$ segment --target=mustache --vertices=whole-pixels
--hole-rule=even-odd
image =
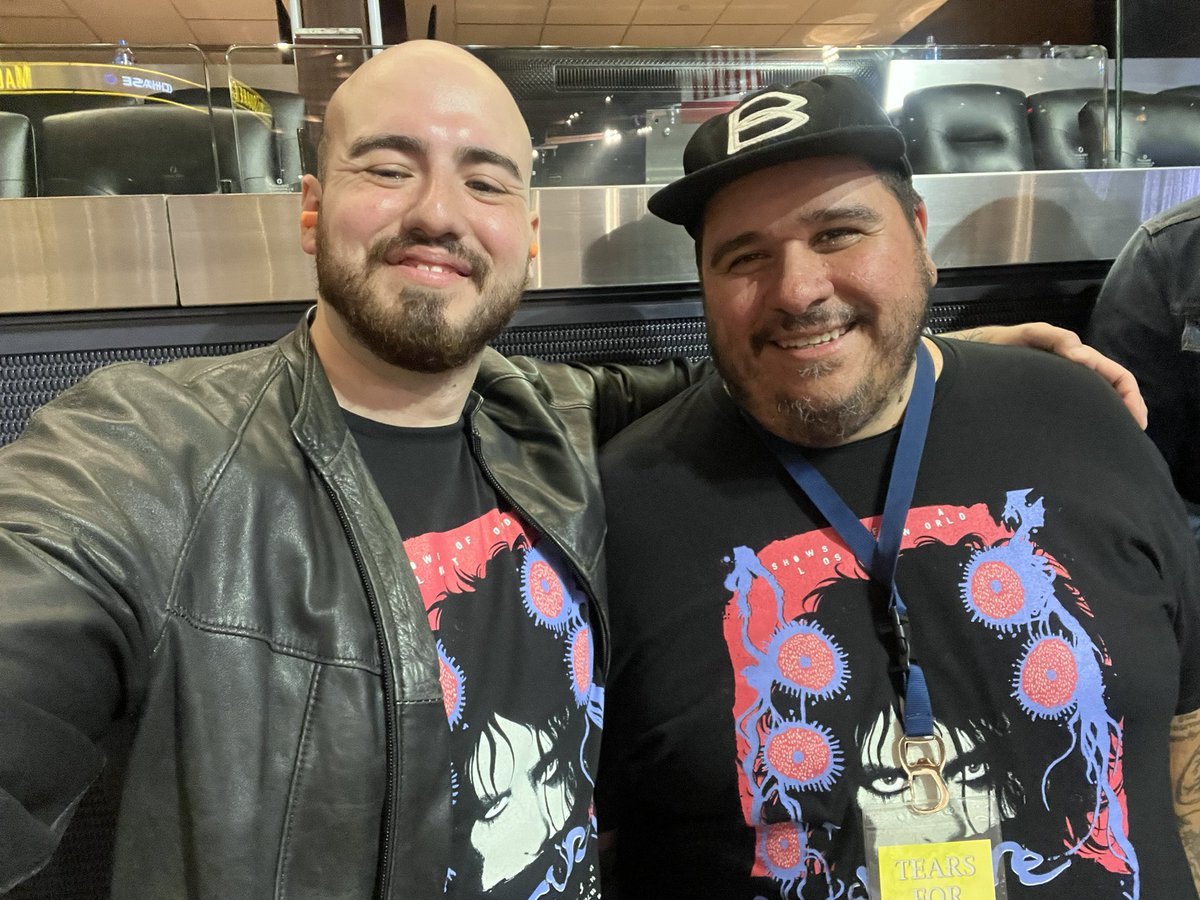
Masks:
[[[381,239],[371,246],[366,257],[369,267],[384,265],[389,256],[416,247],[438,248],[461,262],[465,263],[471,272],[470,279],[481,291],[490,273],[490,265],[484,257],[455,238],[449,236],[433,238],[417,233],[410,233]]]
[[[783,334],[791,332],[826,331],[848,326],[859,320],[860,316],[854,309],[848,306],[827,307],[822,303],[799,314],[785,314],[773,324],[759,329],[751,335],[752,348],[760,351],[767,343]]]

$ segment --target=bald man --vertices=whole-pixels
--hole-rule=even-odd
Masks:
[[[494,74],[462,49],[414,41],[376,56],[343,84],[329,105],[319,177],[303,180],[301,241],[318,263],[316,309],[287,337],[267,348],[225,358],[102,369],[34,415],[24,437],[0,451],[0,894],[46,866],[78,804],[108,761],[121,797],[110,881],[114,898],[290,898],[597,897],[596,829],[591,813],[608,646],[601,551],[604,528],[595,457],[599,443],[679,390],[692,376],[682,364],[643,369],[570,367],[504,358],[486,347],[516,309],[536,247],[537,218],[529,203],[531,141],[513,99]]]
[[[320,289],[314,312],[277,345],[228,358],[103,369],[34,416],[25,435],[0,455],[0,893],[46,865],[77,803],[104,766],[107,736],[123,721],[135,730],[123,780],[112,876],[114,897],[275,897],[598,896],[592,801],[603,702],[602,509],[594,466],[597,444],[686,384],[683,364],[643,370],[534,365],[486,349],[514,312],[526,282],[538,220],[529,205],[531,142],[517,107],[498,77],[467,53],[446,45],[415,41],[374,57],[342,85],[329,105],[319,178],[303,180],[301,241],[317,259]]]

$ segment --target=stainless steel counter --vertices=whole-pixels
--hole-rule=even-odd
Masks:
[[[199,306],[308,300],[316,294],[312,262],[298,247],[298,194],[53,198],[0,200],[0,312],[42,312],[75,309]],[[920,176],[915,180],[930,209],[929,241],[935,261],[944,269],[1113,259],[1143,219],[1200,192],[1200,168],[1153,169]],[[626,285],[677,284],[695,282],[692,243],[685,233],[646,214],[644,206],[653,186],[537,189],[533,199],[541,217],[540,252],[531,291],[569,290]]]

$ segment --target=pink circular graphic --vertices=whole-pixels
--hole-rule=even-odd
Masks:
[[[541,559],[531,562],[528,573],[528,589],[530,601],[541,615],[550,620],[555,620],[562,614],[564,602],[564,589],[558,575],[550,564]]]
[[[587,696],[591,685],[592,669],[592,651],[590,629],[587,625],[583,625],[576,632],[571,641],[570,660],[576,698],[582,702]]]
[[[1020,690],[1031,704],[1045,714],[1052,715],[1073,700],[1078,677],[1077,664],[1070,645],[1060,638],[1044,638],[1033,644],[1021,665],[1019,680]]]
[[[778,822],[769,825],[763,837],[762,848],[768,864],[773,872],[788,873],[795,872],[801,865],[805,848],[805,836],[794,822]]]
[[[771,768],[789,781],[804,784],[826,776],[832,765],[832,750],[825,736],[815,729],[805,725],[796,724],[780,730],[767,738],[764,749],[766,760]]]
[[[827,640],[817,634],[801,632],[791,635],[779,646],[777,658],[780,674],[799,687],[815,693],[823,692],[835,677],[836,665],[833,649]]]
[[[982,615],[992,620],[1004,621],[1017,613],[1025,606],[1025,591],[1019,576],[1010,566],[1005,563],[993,560],[980,563],[972,575],[970,583],[970,601]]]
[[[448,723],[453,730],[462,720],[463,708],[464,676],[454,659],[447,655],[440,641],[437,642],[439,670],[439,680],[442,692],[444,707]]]

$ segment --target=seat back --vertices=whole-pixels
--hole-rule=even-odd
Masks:
[[[44,147],[41,153],[43,192],[49,195],[77,195],[161,193],[213,193],[222,190],[222,178],[231,190],[267,190],[274,178],[270,131],[253,113],[215,108],[210,119],[207,110],[151,105],[138,107],[90,110],[47,117],[43,122]],[[236,115],[239,141],[234,140],[233,120]],[[214,142],[221,175],[214,164]]]
[[[1040,169],[1083,169],[1089,166],[1089,157],[1080,128],[1079,117],[1083,106],[1090,101],[1103,99],[1101,89],[1078,88],[1047,91],[1030,95],[1028,99],[1028,121],[1036,167]]]
[[[303,172],[301,150],[301,135],[306,123],[306,110],[304,96],[291,92],[255,87],[256,92],[270,104],[272,113],[271,130],[275,166],[274,189],[297,189]],[[214,88],[208,91],[202,88],[188,88],[175,91],[171,95],[161,94],[151,95],[157,99],[169,99],[174,102],[199,107],[206,107],[210,103],[215,108],[233,108],[229,88]]]
[[[1200,84],[1194,84],[1192,85],[1182,85],[1164,89],[1157,92],[1160,94],[1182,94],[1192,96],[1200,96]]]
[[[0,198],[22,197],[30,193],[33,186],[34,169],[33,164],[31,127],[28,118],[16,113],[0,112]]]
[[[916,90],[905,96],[898,125],[905,137],[909,158],[917,174],[965,172],[1022,171],[1033,167],[1033,153],[1026,117],[1026,99],[1023,93],[1012,88],[988,84],[956,84],[934,86]]]
[[[1122,98],[1121,127],[1122,134],[1120,159],[1114,159],[1111,143],[1116,121],[1115,99],[1110,98],[1106,117],[1100,101],[1091,101],[1085,104],[1080,114],[1081,133],[1093,168],[1107,163],[1128,168],[1134,167],[1189,166],[1200,165],[1200,97],[1177,92],[1153,94],[1125,91]],[[1106,126],[1110,137],[1109,158],[1105,160],[1104,141]]]
[[[86,110],[136,106],[140,104],[140,99],[133,97],[117,96],[100,92],[78,91],[55,93],[46,93],[35,91],[16,91],[12,92],[0,92],[0,111],[16,113],[25,116],[29,121],[31,129],[31,161],[28,171],[30,179],[29,194],[42,193],[36,161],[44,141],[42,122],[49,116]]]

